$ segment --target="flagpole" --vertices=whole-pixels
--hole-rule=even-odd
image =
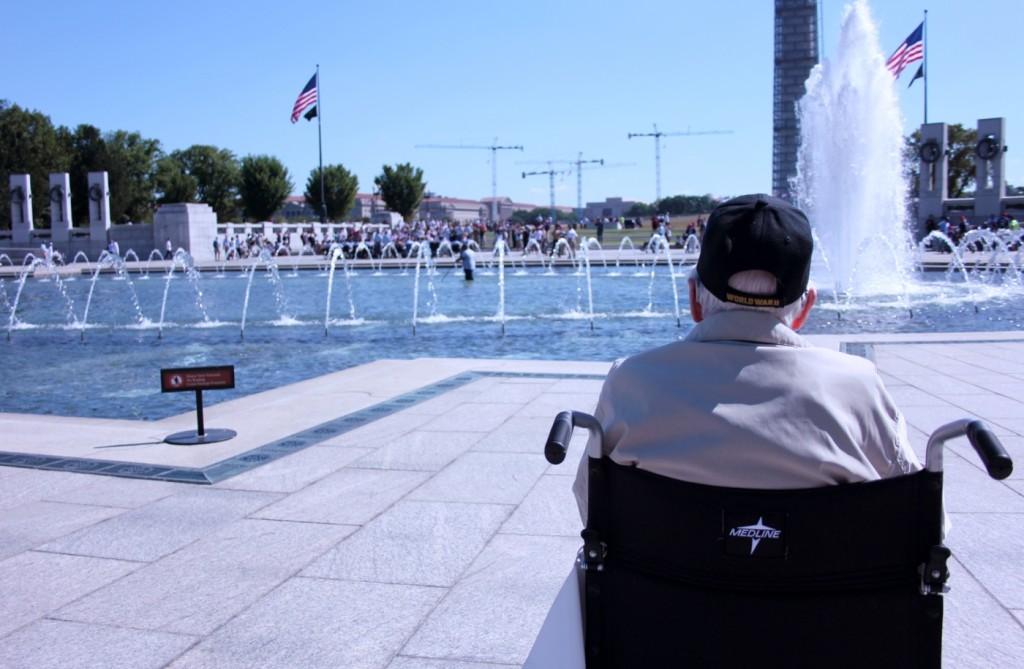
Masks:
[[[319,80],[319,63],[316,67],[317,105],[318,133],[319,165],[321,201],[321,209],[320,216],[321,224],[325,224],[327,219],[327,213],[325,196],[324,177],[322,154],[322,91]]]
[[[924,85],[924,123],[928,124],[928,69],[927,46],[927,26],[928,10],[924,9],[924,21],[923,34],[922,38],[924,43],[923,73]]]

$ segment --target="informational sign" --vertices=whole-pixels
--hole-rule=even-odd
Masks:
[[[162,392],[233,389],[235,385],[234,366],[217,366],[215,367],[204,367],[161,369],[161,384]]]
[[[165,438],[164,442],[180,445],[198,445],[223,441],[236,436],[236,432],[228,429],[216,429],[206,430],[204,423],[202,394],[204,390],[234,389],[235,385],[234,366],[211,366],[202,367],[161,369],[161,392],[175,392],[190,391],[195,392],[196,402],[197,429],[175,433]]]

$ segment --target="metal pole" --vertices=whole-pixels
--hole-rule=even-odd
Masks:
[[[497,178],[496,159],[498,147],[496,146],[492,146],[492,191],[491,214],[491,222],[492,226],[496,226],[497,218],[497,205],[496,198],[497,188],[496,186]]]
[[[201,437],[206,435],[205,434],[203,411],[202,390],[197,388],[196,393],[196,400],[197,422],[198,427],[197,430],[197,435]]]
[[[582,212],[583,212],[582,201],[582,180],[581,167],[583,162],[582,157],[582,152],[579,152],[577,162],[576,160],[577,176],[577,222],[581,221],[583,217]]]
[[[548,170],[549,180],[549,188],[550,208],[552,221],[553,225],[557,223],[557,214],[555,208],[555,186],[554,182],[555,170]]]
[[[655,207],[661,199],[660,168],[660,140],[661,132],[654,132],[656,167],[656,194]]]
[[[924,57],[922,62],[924,85],[924,123],[928,124],[928,70],[927,47],[927,26],[928,10],[924,9],[924,16],[923,38],[924,46]]]
[[[318,137],[319,159],[320,182],[321,208],[320,216],[321,224],[325,224],[327,219],[327,212],[325,196],[324,176],[322,156],[322,92],[319,80],[319,63],[316,67],[317,89],[317,103]]]

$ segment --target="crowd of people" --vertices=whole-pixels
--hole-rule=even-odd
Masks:
[[[932,216],[927,219],[925,229],[925,236],[936,231],[946,236],[954,246],[959,246],[966,234],[975,230],[981,230],[994,232],[1007,231],[1011,233],[1020,232],[1021,225],[1017,218],[1004,211],[999,216],[993,215],[979,223],[973,223],[963,214],[956,216],[951,220],[949,216],[944,214],[937,222]],[[952,252],[952,248],[947,244],[933,238],[928,244],[930,250],[942,252]],[[1020,246],[1021,240],[1011,241],[1009,250],[1017,250]],[[983,242],[979,240],[978,244],[983,246]]]
[[[229,260],[256,255],[265,250],[274,255],[300,253],[327,256],[336,245],[347,258],[362,258],[409,257],[425,243],[434,257],[447,250],[455,257],[463,248],[493,247],[500,239],[509,251],[550,255],[575,255],[586,237],[594,237],[602,243],[605,228],[639,227],[636,221],[619,218],[584,219],[579,222],[554,221],[551,217],[539,218],[529,224],[516,220],[499,221],[495,226],[483,220],[462,221],[419,220],[394,224],[370,224],[337,226],[332,233],[325,230],[318,234],[312,229],[295,232],[278,232],[268,235],[261,231],[251,231],[244,236],[223,234],[214,238],[213,247],[215,260]],[[645,250],[654,235],[660,235],[669,245],[681,248],[688,237],[694,235],[699,239],[703,234],[703,217],[691,222],[681,234],[673,231],[669,216],[652,216],[650,220],[650,238],[643,243]]]

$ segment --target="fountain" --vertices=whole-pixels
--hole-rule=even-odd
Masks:
[[[677,327],[681,327],[681,320],[678,289],[676,280],[677,276],[674,270],[669,244],[665,238],[655,233],[648,244],[654,256],[651,265],[648,290],[649,298],[645,311],[649,313],[653,312],[653,288],[657,264],[657,253],[663,250],[665,255],[669,275],[671,282],[675,316]]]
[[[394,242],[388,242],[382,249],[377,268],[373,276],[379,276],[383,275],[384,265],[384,261],[390,257],[396,259],[400,258]]]
[[[6,284],[3,278],[0,278],[0,299],[2,299],[3,308],[9,312],[11,309],[11,305],[6,289]]]
[[[334,276],[337,262],[339,258],[342,260],[343,268],[343,274],[345,278],[348,302],[349,306],[349,318],[354,323],[356,319],[356,314],[355,307],[352,295],[349,272],[341,245],[336,244],[332,244],[329,253],[330,260],[329,265],[325,311],[324,326],[324,335],[327,336],[330,319],[331,300],[332,296]]]
[[[701,244],[696,234],[690,232],[683,244],[684,253],[689,254],[699,254]]]
[[[526,256],[530,254],[532,248],[536,254],[541,257],[541,262],[542,270],[544,265],[542,248],[540,242],[535,239],[530,239],[528,242],[521,255],[524,274],[526,271]],[[552,269],[549,273],[553,273]]]
[[[892,75],[886,68],[876,28],[865,0],[856,0],[845,8],[835,57],[815,66],[806,83],[806,94],[798,103],[801,143],[798,155],[798,172],[793,185],[798,205],[806,212],[821,241],[821,249],[831,260],[831,275],[836,291],[862,295],[887,291],[907,282],[910,261],[907,227],[906,177],[902,159],[903,123]],[[886,240],[893,253],[866,255],[857,254],[865,239],[878,235]]]
[[[123,263],[121,263],[125,265],[127,272],[127,263],[133,261],[130,259],[134,259],[133,262],[138,267],[140,259],[136,253],[133,249],[129,249],[123,254],[122,259]],[[142,269],[140,266],[137,273],[142,274]]]
[[[440,258],[445,250],[448,256],[454,258],[454,254],[451,243],[449,239],[444,239],[440,241],[435,255],[433,256],[436,258]]]
[[[102,251],[95,265],[85,306],[79,326],[81,333],[81,339],[84,340],[90,310],[97,280],[102,269],[106,267],[113,267],[118,280],[126,281],[131,294],[131,300],[135,313],[136,325],[144,326],[150,322],[143,315],[136,290],[128,275],[125,262],[121,257],[107,251]]]
[[[180,266],[193,289],[195,304],[201,315],[203,324],[211,324],[203,299],[202,291],[199,285],[200,275],[190,254],[180,247],[173,255],[166,275],[158,327],[158,338],[162,338],[168,294],[175,269]],[[248,290],[245,297],[248,301]]]
[[[630,251],[634,256],[634,263],[635,267],[634,276],[641,277],[646,275],[643,270],[643,265],[640,259],[635,256],[635,247],[630,237],[628,236],[624,236],[619,244],[618,250],[619,252],[616,257],[616,274],[618,275],[620,268],[620,262],[622,253],[625,246],[628,246]]]
[[[498,317],[501,324],[501,333],[504,337],[506,328],[505,305],[505,280],[504,263],[507,246],[504,240],[499,238],[496,242],[495,247],[495,251],[498,255],[498,263],[499,273],[498,277],[499,297]]]
[[[607,261],[605,252],[601,244],[596,237],[588,237],[583,240],[581,247],[589,251],[590,247],[595,246],[600,253],[601,260],[603,268],[606,274],[608,271]]]
[[[811,274],[817,283],[831,286],[837,316],[853,309],[865,310],[896,305],[914,318],[924,305],[970,303],[977,314],[989,298],[1001,299],[1024,288],[1019,254],[1011,256],[1014,240],[1009,231],[971,230],[956,242],[941,232],[931,232],[915,247],[908,228],[907,169],[903,162],[903,125],[893,78],[886,68],[867,0],[855,0],[845,8],[835,56],[814,67],[806,83],[806,95],[797,103],[801,134],[796,176],[791,185],[798,205],[809,215],[815,238],[815,258]],[[934,256],[929,262],[947,265],[944,283],[922,276],[926,252]]]
[[[554,273],[554,264],[557,258],[561,257],[563,252],[567,255],[571,262],[575,273],[579,270],[574,251],[568,240],[564,237],[558,239],[553,246],[550,256],[551,259],[549,265],[550,273]]]
[[[281,325],[290,325],[297,322],[288,312],[288,306],[275,256],[268,248],[263,248],[250,264],[243,304],[243,308],[240,327],[240,338],[244,339],[248,308],[254,275],[259,265],[263,264],[268,280],[270,281],[278,318],[274,323]]]
[[[585,269],[588,304],[588,314],[590,331],[594,330],[593,294],[591,276],[591,265],[589,255],[590,242],[595,242],[600,250],[600,243],[594,238],[587,238],[581,246],[582,263]]]
[[[436,292],[433,283],[433,263],[429,244],[424,243],[419,246],[416,258],[413,299],[412,326],[412,331],[414,335],[416,334],[418,315],[421,262],[424,266],[428,284],[428,291],[430,292],[431,298],[429,303],[431,307],[431,317],[435,313],[437,302]]]

